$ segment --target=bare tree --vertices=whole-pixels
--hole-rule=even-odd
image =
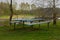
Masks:
[[[48,8],[48,11],[50,11],[50,13],[52,13],[53,14],[53,25],[56,25],[56,20],[58,19],[56,18],[57,17],[57,14],[56,15],[57,11],[56,11],[56,8],[59,4],[57,5],[57,3],[59,0],[44,0],[42,1],[42,0],[36,0],[33,2],[36,3],[38,5],[42,6],[43,8],[45,7],[44,5],[46,4],[44,2],[48,1],[48,3],[47,3],[48,5],[46,6],[46,8]],[[43,3],[41,4],[41,2]],[[47,11],[47,10],[44,10]],[[37,2],[39,2],[37,3]],[[49,3],[49,4],[48,3]],[[51,10],[52,9],[52,10]],[[52,15],[51,16],[52,16]]]
[[[39,13],[37,12],[38,15],[36,15],[40,17],[40,16],[44,17],[45,16],[44,11],[44,4],[45,0],[35,0],[31,2],[34,2],[32,3],[36,5],[38,10],[37,11],[39,10],[40,12]],[[36,12],[36,11],[35,10],[35,12]],[[41,16],[41,14],[42,14],[42,15]]]
[[[56,7],[57,6],[60,5],[60,4],[55,5],[57,4],[55,3],[58,3],[59,0],[53,0],[53,25],[56,25],[57,16],[57,12]]]
[[[26,1],[26,3],[22,2],[20,5],[21,10],[30,10],[30,3],[29,5]]]
[[[50,9],[52,6],[52,10],[53,18],[53,25],[56,26],[57,15],[57,11],[56,8],[57,10],[56,6],[59,6],[55,4],[59,1],[57,0],[51,0],[49,0],[53,2],[49,2],[50,4]]]
[[[32,10],[36,9],[36,5],[35,4],[31,4],[31,8]]]

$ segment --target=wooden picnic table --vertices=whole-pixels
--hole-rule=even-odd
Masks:
[[[15,29],[15,25],[21,22],[23,23],[23,28],[24,26],[24,24],[31,26],[33,29],[33,25],[38,24],[39,24],[39,28],[40,26],[40,24],[45,23],[49,24],[48,25],[49,28],[49,25],[50,21],[40,22],[41,21],[46,19],[14,19],[10,22],[13,24],[14,24],[14,31]],[[34,21],[38,21],[39,22],[34,22]],[[25,22],[29,22],[30,23],[25,23]]]

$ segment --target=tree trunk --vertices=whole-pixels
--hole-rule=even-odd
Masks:
[[[10,21],[11,22],[13,14],[12,4],[12,0],[10,2],[10,9],[11,13],[10,16],[10,20],[9,18]],[[10,23],[10,24],[11,24],[12,23]]]
[[[55,7],[56,8],[55,4],[55,0],[53,0],[53,25],[56,25],[56,12],[55,9],[56,11]]]
[[[56,25],[56,13],[53,13],[53,25]]]

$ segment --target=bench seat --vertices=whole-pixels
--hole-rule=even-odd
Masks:
[[[36,22],[30,23],[24,23],[27,25],[32,25],[41,24],[46,23],[50,23],[50,21],[43,21],[45,22],[40,22],[34,23]]]
[[[12,21],[9,23],[14,24],[14,23],[18,24],[21,22],[19,21]]]

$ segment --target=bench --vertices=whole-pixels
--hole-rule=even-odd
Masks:
[[[48,23],[47,24],[48,27],[49,29],[49,25],[51,21],[45,21],[43,22],[38,22],[26,23],[24,24],[31,26],[33,29],[33,25],[37,25],[38,23],[40,29],[40,24]]]

